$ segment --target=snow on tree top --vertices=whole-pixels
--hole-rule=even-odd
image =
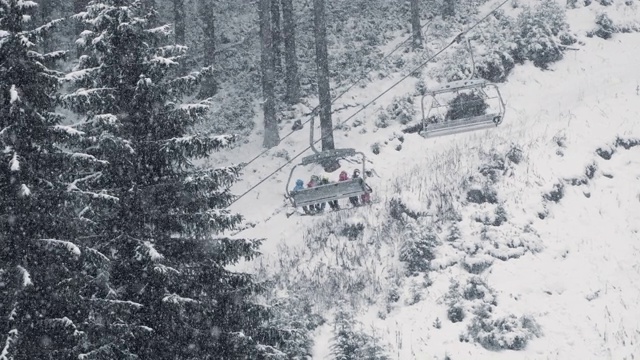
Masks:
[[[10,171],[15,172],[16,172],[20,170],[20,165],[19,161],[17,157],[17,153],[14,152],[13,156],[9,163]]]
[[[80,248],[76,245],[68,241],[53,239],[40,239],[39,241],[43,242],[49,245],[59,245],[64,247],[71,253],[76,256],[80,256],[81,252]]]
[[[56,131],[57,130],[67,133],[69,135],[75,136],[82,135],[85,133],[73,128],[73,127],[65,125],[56,125],[53,127]]]
[[[10,92],[10,103],[14,103],[15,101],[19,100],[19,96],[15,85],[11,85]]]
[[[29,188],[24,184],[22,184],[20,188],[19,195],[25,197],[31,195],[31,192]]]
[[[23,267],[19,265],[17,267],[20,272],[22,276],[22,281],[23,287],[32,286],[33,284],[31,277],[28,271]]]

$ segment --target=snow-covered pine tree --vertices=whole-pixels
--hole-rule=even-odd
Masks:
[[[256,256],[259,241],[220,237],[223,231],[234,228],[242,218],[224,209],[235,199],[228,189],[239,177],[239,168],[198,169],[191,162],[227,146],[235,140],[235,136],[210,136],[192,132],[192,126],[201,120],[209,108],[209,100],[185,102],[197,89],[198,84],[208,70],[179,76],[179,61],[186,55],[186,47],[172,44],[170,25],[151,27],[148,14],[141,11],[140,2],[125,0],[95,0],[84,11],[74,16],[86,26],[77,43],[85,49],[76,69],[66,76],[76,85],[75,91],[63,97],[66,106],[85,117],[82,130],[98,143],[88,145],[86,151],[97,157],[107,159],[110,165],[91,185],[118,199],[117,207],[92,208],[93,220],[101,226],[101,248],[112,261],[111,284],[116,290],[116,300],[139,307],[137,314],[117,325],[126,328],[137,322],[147,327],[150,335],[127,342],[129,349],[141,358],[166,359],[215,359],[276,357],[283,354],[274,348],[258,342],[255,336],[267,312],[248,299],[259,287],[250,275],[228,271],[225,266]]]
[[[40,53],[36,44],[60,21],[49,22],[36,28],[29,22],[37,12],[37,4],[31,1],[17,0],[1,0],[0,5],[0,272],[0,359],[76,359],[90,341],[91,334],[85,330],[91,322],[89,318],[90,297],[101,292],[100,277],[107,271],[104,257],[83,240],[91,229],[83,210],[87,198],[101,195],[81,190],[85,184],[105,164],[86,153],[70,153],[69,148],[84,135],[72,126],[62,125],[63,117],[55,112],[61,74],[45,66],[64,56],[64,51]]]

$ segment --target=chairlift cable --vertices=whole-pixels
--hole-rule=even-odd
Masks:
[[[337,100],[341,98],[354,87],[364,79],[368,78],[369,72],[368,72],[359,78],[344,90],[337,96],[333,98],[330,104],[334,104]],[[412,35],[411,35],[399,44],[390,52],[381,59],[378,63],[378,65],[382,65],[389,57],[399,49],[408,43],[412,39]],[[271,148],[264,150],[260,153],[247,162],[242,164],[242,168],[246,167],[271,150],[273,149]],[[301,125],[305,125],[310,122],[313,118],[319,111],[321,108],[320,104],[313,108],[310,114],[308,119],[304,121]],[[280,144],[285,139],[297,131],[298,130],[292,130],[281,138],[280,139]],[[421,27],[420,31],[429,26],[432,22],[427,22]]]
[[[367,103],[343,121],[334,126],[331,133],[338,128],[357,115],[365,109],[412,75],[412,74],[426,65],[441,54],[455,43],[459,41],[464,35],[472,30],[507,3],[510,0],[505,0],[490,12],[467,29],[459,33],[450,43],[426,60],[421,63],[392,85]],[[233,200],[227,207],[229,207],[251,192],[284,168],[298,158],[304,153],[312,148],[312,145],[311,144],[268,175],[264,177],[258,182]],[[329,135],[324,135],[313,142],[313,144],[317,143]]]

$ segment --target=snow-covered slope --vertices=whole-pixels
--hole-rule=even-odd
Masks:
[[[507,101],[506,121],[496,129],[432,139],[406,134],[399,140],[399,126],[372,131],[377,107],[387,105],[394,96],[413,93],[415,78],[408,81],[357,117],[365,125],[336,132],[336,144],[364,150],[377,174],[371,182],[380,203],[367,207],[319,217],[285,217],[283,195],[289,166],[233,205],[256,227],[246,229],[241,236],[266,238],[256,270],[264,274],[286,273],[283,288],[314,279],[319,293],[330,293],[328,277],[344,291],[359,277],[365,279],[358,295],[368,300],[358,303],[360,321],[383,336],[392,359],[498,359],[631,359],[640,355],[640,143],[640,65],[640,34],[618,34],[609,40],[579,36],[583,44],[545,72],[528,64],[517,67],[500,89]],[[389,275],[400,268],[398,257],[399,240],[384,238],[391,198],[398,199],[412,212],[436,215],[420,217],[419,222],[434,230],[438,238],[427,287],[418,278]],[[243,192],[308,145],[307,128],[282,142],[280,157],[269,155],[246,168],[244,181],[233,191]],[[363,104],[395,81],[388,78],[355,90],[336,104]],[[519,335],[531,338],[523,350],[488,350],[477,342],[513,341]],[[314,358],[323,359],[328,356],[331,324],[318,328]],[[261,150],[258,136],[228,157],[245,161]],[[345,224],[364,224],[363,234],[350,240],[327,231],[334,225],[336,234]],[[569,12],[572,27],[588,30],[586,8]],[[453,324],[446,313],[454,305],[465,310],[466,319]],[[470,190],[494,193],[495,201],[475,201],[468,196]],[[462,290],[480,284],[482,296],[468,297]],[[392,286],[401,294],[394,302],[382,301]],[[341,121],[356,109],[342,110],[333,121]],[[373,155],[369,149],[375,142],[382,144],[380,155]],[[498,332],[473,331],[474,322]],[[455,213],[450,220],[437,212],[445,208]],[[460,283],[461,293],[451,290],[452,281]],[[491,314],[478,315],[481,306],[489,307]],[[318,296],[319,307],[332,303]],[[313,169],[296,176],[306,179]],[[454,225],[461,236],[450,236]],[[494,329],[505,323],[516,328]],[[347,170],[358,165],[345,163]],[[322,244],[312,242],[322,237]]]

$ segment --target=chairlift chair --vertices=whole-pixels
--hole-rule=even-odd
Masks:
[[[421,134],[425,137],[434,137],[495,127],[502,123],[505,112],[505,104],[497,85],[484,79],[473,79],[475,72],[475,64],[470,43],[467,37],[467,47],[471,57],[473,71],[469,79],[449,82],[426,91],[421,100],[422,118],[422,129]],[[447,95],[458,95],[464,92],[475,94],[489,104],[488,113],[453,119],[447,119],[441,111],[451,109],[450,100],[441,102]],[[426,112],[424,101],[428,97],[432,98]],[[436,113],[437,122],[431,122],[432,116],[432,111]]]
[[[353,149],[335,149],[304,157],[301,162],[292,168],[286,186],[286,190],[287,197],[291,202],[294,207],[305,207],[337,200],[353,197],[358,197],[370,191],[366,181],[366,173],[365,168],[366,158],[363,152],[357,152]],[[299,166],[305,166],[313,164],[321,164],[328,160],[336,160],[347,157],[355,156],[360,155],[362,159],[362,166],[361,177],[317,186],[297,191],[291,191],[291,183],[295,169]]]
[[[337,200],[353,197],[358,197],[371,191],[366,182],[366,173],[365,169],[366,159],[365,153],[359,152],[352,148],[347,148],[319,151],[314,146],[313,133],[314,125],[312,116],[310,126],[310,148],[314,151],[313,155],[303,157],[300,163],[296,165],[292,168],[287,181],[285,192],[294,207],[305,207]],[[336,162],[341,159],[355,156],[358,155],[362,158],[362,168],[361,177],[354,179],[316,186],[297,191],[291,191],[291,182],[295,169],[299,166],[306,166],[314,164],[318,164],[325,166],[327,163]]]

